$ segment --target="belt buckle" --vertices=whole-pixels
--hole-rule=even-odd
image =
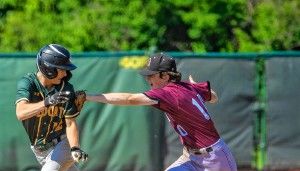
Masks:
[[[61,135],[56,138],[52,139],[53,144],[55,145],[62,141],[66,136],[64,133],[63,135]]]
[[[196,155],[208,154],[209,152],[213,151],[212,147],[208,147],[208,148],[195,149],[191,149],[191,152]]]
[[[53,147],[59,143],[61,141],[62,141],[63,138],[66,137],[64,133],[63,135],[61,135],[58,137],[51,140],[51,141],[44,144],[43,143],[39,143],[36,145],[34,145],[34,149],[36,149],[38,151],[42,152],[47,150],[52,147]]]

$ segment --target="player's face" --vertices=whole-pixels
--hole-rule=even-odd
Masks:
[[[56,77],[50,81],[52,81],[52,84],[56,84],[54,85],[60,84],[62,79],[67,76],[67,74],[66,70],[58,69],[57,70],[58,74],[57,77]]]
[[[167,79],[164,75],[161,79],[160,74],[161,73],[156,73],[158,74],[154,74],[146,77],[147,82],[148,82],[151,87],[151,89],[154,89],[161,88],[168,84],[168,77]]]

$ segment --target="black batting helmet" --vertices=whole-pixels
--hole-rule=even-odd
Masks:
[[[49,44],[40,49],[40,50],[37,55],[37,64],[38,70],[42,72],[47,78],[52,79],[56,77],[58,73],[57,70],[58,69],[69,71],[73,70],[77,68],[74,64],[71,63],[70,58],[71,58],[70,53],[67,49],[60,45],[56,44]]]

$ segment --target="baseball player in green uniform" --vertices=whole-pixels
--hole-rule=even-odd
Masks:
[[[18,120],[21,120],[31,143],[31,148],[38,161],[42,166],[42,171],[74,170],[78,170],[74,162],[85,161],[88,157],[86,153],[80,149],[79,140],[79,132],[76,119],[80,112],[75,103],[75,98],[76,98],[73,86],[68,82],[72,75],[70,71],[76,69],[75,65],[70,62],[70,54],[68,50],[62,46],[57,44],[49,44],[40,49],[36,59],[38,70],[36,73],[29,73],[20,79],[17,85],[16,102],[16,113]]]

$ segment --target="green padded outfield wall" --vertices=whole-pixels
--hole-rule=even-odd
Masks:
[[[177,159],[181,153],[182,147],[179,143],[178,137],[168,123],[162,112],[150,107],[131,107],[106,105],[88,102],[78,118],[80,130],[81,147],[88,152],[90,158],[87,163],[79,165],[82,170],[96,171],[161,171]],[[255,59],[257,54],[242,55],[238,54],[217,54],[169,53],[177,58],[178,70],[182,72],[184,81],[191,73],[196,81],[211,81],[212,88],[216,90],[219,96],[219,103],[214,105],[207,105],[218,130],[223,138],[230,146],[239,166],[250,166],[253,162],[254,144],[253,140],[254,134],[253,127],[257,109],[256,86],[257,76]],[[15,118],[15,92],[17,80],[26,73],[36,71],[34,54],[3,54],[0,58],[0,134],[0,170],[29,170],[34,167],[38,171],[38,164],[30,150],[29,141],[20,121]],[[146,82],[142,77],[138,75],[138,71],[146,62],[147,58],[143,52],[129,52],[127,53],[88,53],[74,54],[73,61],[78,67],[74,72],[71,81],[76,89],[83,89],[89,92],[142,92],[148,89]],[[297,136],[298,131],[289,129],[291,135]],[[277,153],[269,153],[275,157],[279,157]],[[295,145],[300,144],[299,140]]]
[[[300,58],[290,57],[292,56],[286,56],[286,58],[274,57],[266,60],[266,72],[267,94],[267,140],[267,161],[266,168],[275,169],[279,168],[285,170],[289,168],[300,168],[300,89]]]

